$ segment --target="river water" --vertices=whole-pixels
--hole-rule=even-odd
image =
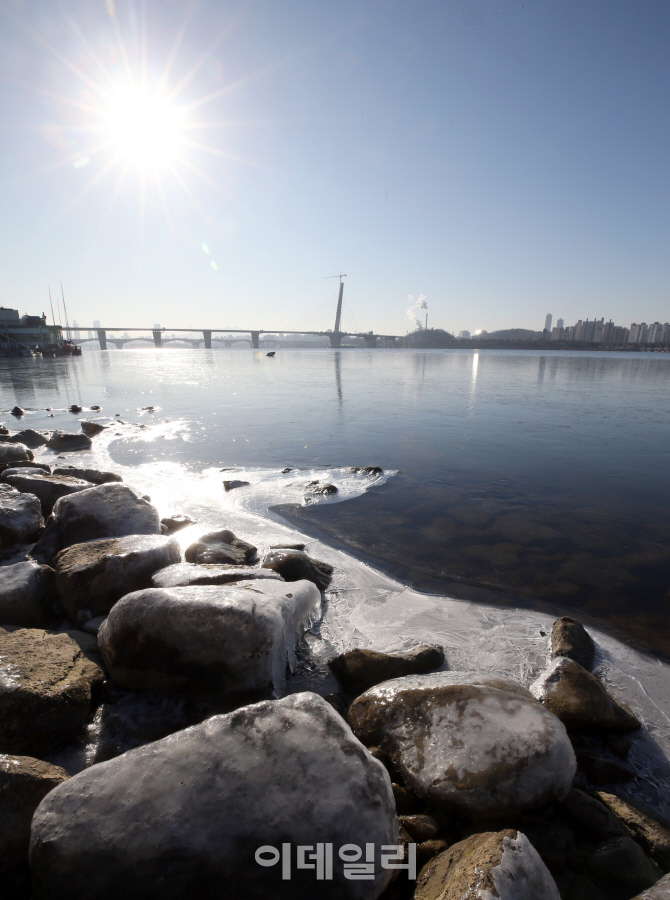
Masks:
[[[550,625],[557,614],[573,613],[587,623],[598,640],[598,674],[643,718],[648,729],[630,757],[645,781],[646,800],[669,814],[670,752],[670,630],[667,612],[670,583],[670,355],[531,351],[281,350],[271,359],[261,351],[152,350],[88,351],[81,358],[0,360],[0,406],[7,426],[79,430],[77,418],[96,418],[110,426],[80,460],[113,467],[152,497],[162,513],[185,511],[199,522],[180,536],[184,543],[211,526],[228,526],[263,549],[275,541],[306,534],[309,552],[336,564],[322,619],[307,637],[311,653],[289,688],[337,689],[320,660],[355,645],[395,650],[425,640],[444,644],[450,668],[496,670],[528,684],[545,666]],[[339,492],[327,500],[306,500],[308,481],[335,483]],[[352,475],[348,466],[381,465],[385,475],[371,478]],[[250,486],[224,493],[223,479],[245,480]],[[20,426],[7,413],[16,403],[26,410]],[[73,402],[86,408],[78,417],[66,410]]]

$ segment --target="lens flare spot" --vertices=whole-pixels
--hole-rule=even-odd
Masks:
[[[214,271],[216,271],[218,270],[218,266],[216,262],[213,260],[211,260],[210,263],[211,266]]]

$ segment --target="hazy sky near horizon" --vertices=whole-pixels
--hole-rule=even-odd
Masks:
[[[63,0],[0,0],[0,305],[50,315],[47,292],[63,283],[70,316],[84,326],[96,319],[109,326],[324,328],[333,325],[337,282],[323,277],[346,272],[344,327],[403,335],[409,329],[408,296],[426,295],[430,325],[449,329],[542,328],[547,311],[567,321],[604,316],[618,322],[669,320],[670,231],[669,142],[670,4],[665,0],[432,0],[198,0]]]

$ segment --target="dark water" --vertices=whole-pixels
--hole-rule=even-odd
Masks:
[[[197,469],[215,464],[274,467],[379,465],[399,472],[383,486],[342,504],[287,510],[304,524],[374,558],[383,567],[416,586],[497,603],[545,603],[605,621],[648,647],[670,654],[670,626],[666,609],[670,600],[670,355],[479,351],[278,351],[274,360],[250,351],[149,350],[85,353],[81,359],[0,361],[1,407],[61,407],[50,420],[43,411],[25,415],[24,427],[77,426],[65,406],[100,404],[106,414],[120,413],[125,421],[184,420],[189,424],[181,439],[136,443],[120,439],[111,447],[114,458],[128,465],[167,458]],[[154,414],[138,411],[149,404],[160,409]]]

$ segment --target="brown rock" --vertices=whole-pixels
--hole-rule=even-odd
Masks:
[[[330,583],[332,578],[333,567],[329,564],[312,558],[306,552],[295,550],[277,550],[269,550],[262,563],[262,567],[276,571],[288,582],[305,579],[311,581],[321,590],[326,590]]]
[[[218,531],[205,534],[187,548],[184,555],[186,562],[198,564],[222,564],[243,565],[253,559],[257,551],[256,547],[238,538],[229,529],[223,529]]]
[[[431,839],[417,844],[417,862],[419,867],[423,867],[427,862],[439,854],[444,852],[449,848],[449,844],[445,840],[439,839]]]
[[[11,474],[3,473],[3,480],[21,492],[33,494],[40,500],[43,515],[46,519],[51,513],[56,502],[62,497],[91,488],[90,483],[81,479],[67,476],[42,474],[41,472],[26,470],[20,474]]]
[[[432,816],[424,814],[414,815],[399,816],[399,822],[409,833],[416,842],[422,842],[434,840],[439,837],[440,828],[438,823]]]
[[[46,444],[50,449],[61,452],[87,450],[91,449],[92,445],[92,441],[86,434],[80,433],[70,433],[55,430]]]
[[[664,872],[670,871],[670,825],[655,818],[649,811],[638,805],[609,793],[597,792],[597,796],[608,809],[620,822]]]
[[[593,640],[581,623],[570,617],[565,616],[556,620],[553,626],[551,636],[551,658],[566,657],[574,660],[590,672],[593,666],[595,647]]]
[[[434,645],[420,645],[408,651],[392,653],[384,653],[368,649],[357,649],[349,651],[329,661],[329,666],[346,689],[353,693],[359,694],[379,683],[394,678],[415,674],[424,674],[439,668],[444,661],[444,652],[442,647]]]
[[[96,436],[105,430],[105,426],[95,422],[83,421],[81,423],[81,427],[84,434],[90,437]]]

